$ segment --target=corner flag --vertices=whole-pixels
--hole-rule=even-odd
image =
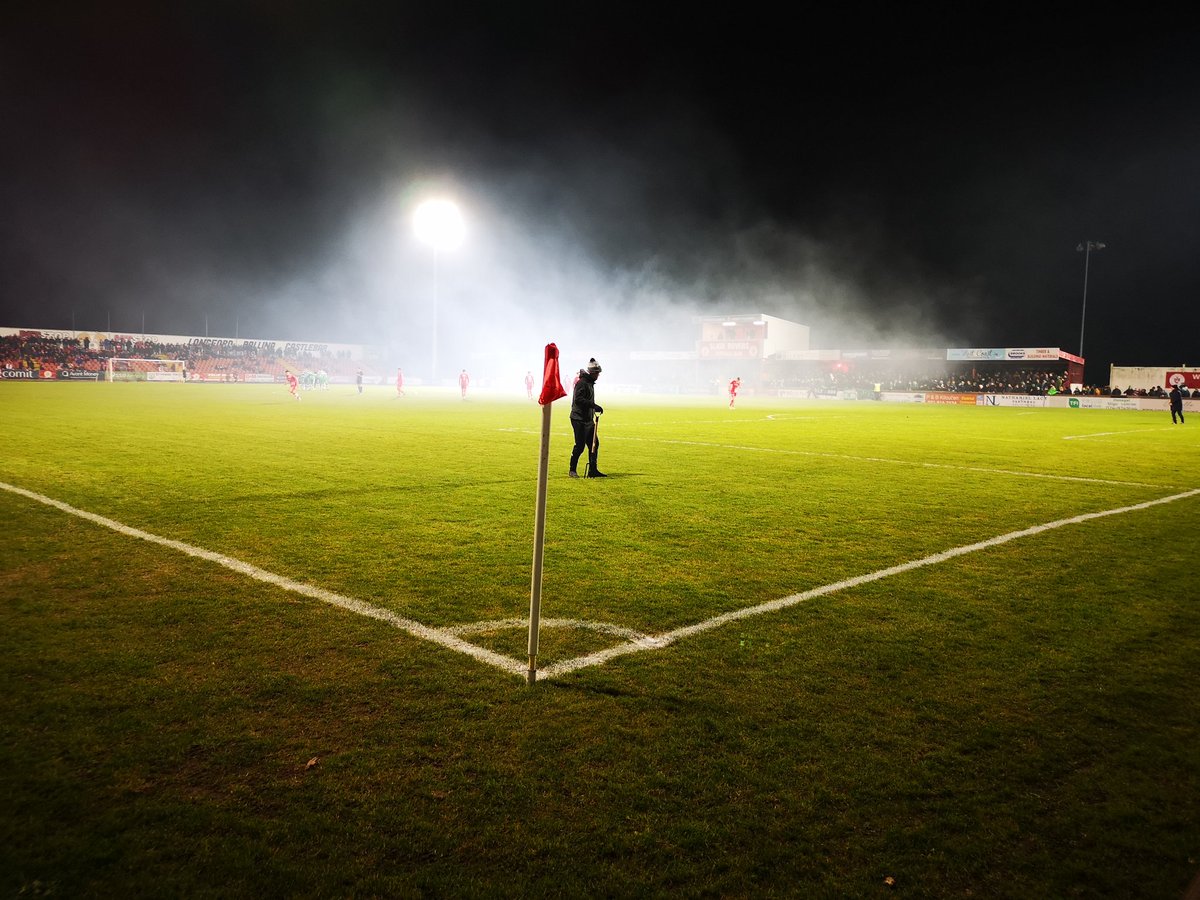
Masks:
[[[535,517],[535,527],[528,650],[529,665],[526,682],[531,685],[536,681],[536,658],[538,650],[542,572],[550,431],[552,402],[567,395],[561,384],[558,359],[560,354],[555,343],[548,343],[545,348],[543,385],[538,401],[542,408],[542,424]]]
[[[562,386],[559,371],[559,352],[555,343],[549,343],[545,349],[544,374],[542,389],[538,401],[540,405],[546,406],[558,399],[566,396],[566,392]]]

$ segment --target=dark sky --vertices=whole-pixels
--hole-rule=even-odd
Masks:
[[[26,4],[0,22],[0,325],[139,331],[212,334],[371,342],[407,326],[422,332],[429,259],[405,246],[391,215],[432,186],[454,190],[490,238],[491,270],[460,268],[446,291],[478,320],[494,308],[515,316],[522,303],[616,320],[645,304],[676,301],[719,313],[761,311],[812,324],[817,347],[864,347],[934,337],[946,346],[1056,346],[1079,350],[1086,239],[1108,245],[1090,259],[1085,342],[1089,380],[1106,382],[1108,364],[1200,364],[1200,33],[1178,21],[1126,13],[1116,22],[1084,7],[1041,18],[987,7],[915,15],[902,7],[842,6],[837,14],[779,5],[740,4],[224,2],[124,4]]]

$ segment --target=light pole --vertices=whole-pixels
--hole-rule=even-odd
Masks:
[[[457,204],[448,199],[438,198],[424,201],[417,207],[414,217],[414,227],[418,238],[434,250],[433,326],[431,364],[431,384],[437,385],[438,343],[439,268],[441,252],[456,248],[462,242],[465,232],[462,216]]]
[[[1085,252],[1085,267],[1083,293],[1083,303],[1081,320],[1079,356],[1083,358],[1084,330],[1086,318],[1086,307],[1088,274],[1091,252],[1104,249],[1106,244],[1089,240],[1081,243],[1077,246],[1077,252]]]

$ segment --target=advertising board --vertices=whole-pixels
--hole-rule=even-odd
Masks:
[[[990,394],[984,396],[982,405],[1004,407],[1041,408],[1046,407],[1046,398],[1042,396],[1001,394]]]
[[[967,405],[971,406],[982,405],[980,401],[981,396],[973,393],[939,392],[926,392],[924,402],[928,404],[953,405]]]
[[[1200,372],[1194,371],[1178,371],[1168,370],[1165,374],[1165,382],[1164,387],[1171,387],[1175,386],[1186,387],[1191,390],[1200,389]]]

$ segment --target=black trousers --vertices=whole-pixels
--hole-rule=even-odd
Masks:
[[[578,461],[585,449],[589,451],[589,464],[593,472],[597,467],[597,462],[599,442],[595,437],[595,420],[582,421],[572,418],[571,422],[575,437],[575,442],[570,459],[570,471],[576,471]]]

